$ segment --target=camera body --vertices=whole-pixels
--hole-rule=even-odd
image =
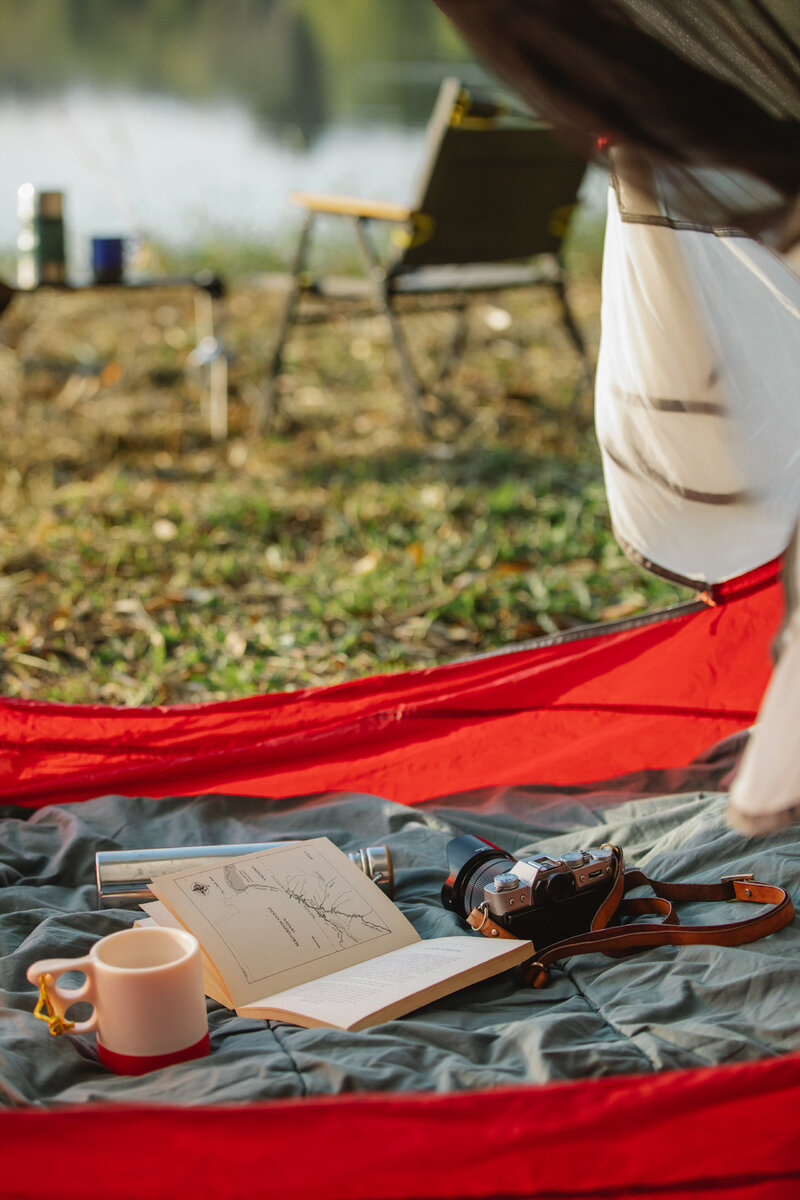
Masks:
[[[447,847],[449,876],[442,888],[441,897],[443,906],[465,919],[474,908],[483,907],[492,920],[518,938],[532,940],[537,950],[578,933],[587,932],[593,916],[612,887],[615,878],[616,856],[611,846],[567,852],[558,859],[544,854],[519,858],[472,835],[464,835],[451,840]]]

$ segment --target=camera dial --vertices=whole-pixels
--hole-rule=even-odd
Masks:
[[[498,892],[510,890],[520,887],[520,879],[512,872],[505,872],[500,874],[495,875],[493,882],[494,889]]]

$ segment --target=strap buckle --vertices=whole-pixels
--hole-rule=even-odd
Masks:
[[[549,983],[550,977],[550,968],[536,959],[529,965],[529,980],[530,984],[533,988],[538,989],[545,987]]]
[[[482,912],[483,916],[480,924],[473,926],[478,932],[481,932],[489,917],[488,903],[484,902],[477,906],[477,911]]]
[[[737,894],[736,883],[747,883],[754,882],[754,873],[742,873],[738,874],[734,874],[722,877],[722,883],[730,886],[734,894],[732,900],[741,900],[752,897],[752,894],[749,888],[744,888],[744,896]]]

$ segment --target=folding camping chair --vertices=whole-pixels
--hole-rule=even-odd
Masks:
[[[566,330],[588,373],[586,347],[568,302],[561,251],[586,165],[585,159],[555,140],[549,129],[528,117],[507,115],[499,106],[477,101],[453,77],[443,81],[428,128],[427,149],[414,203],[407,205],[335,195],[294,192],[289,198],[306,212],[292,268],[292,283],[282,315],[258,423],[266,430],[279,403],[278,379],[282,371],[286,341],[295,322],[305,319],[300,311],[300,297],[309,292],[322,301],[337,303],[345,299],[369,299],[388,319],[403,391],[422,428],[427,428],[426,387],[415,366],[399,316],[398,301],[407,297],[434,297],[459,314],[455,331],[441,359],[433,386],[443,382],[456,363],[466,341],[469,298],[477,293],[543,285],[555,291]],[[367,278],[349,280],[316,278],[306,270],[311,231],[319,216],[342,216],[352,220]],[[368,228],[372,221],[394,223],[402,229],[392,260],[384,264]]]

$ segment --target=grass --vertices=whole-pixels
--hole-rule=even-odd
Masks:
[[[375,672],[424,667],[596,620],[653,609],[683,598],[685,593],[640,571],[622,557],[610,530],[588,396],[575,397],[581,368],[561,328],[549,296],[511,295],[476,305],[471,344],[452,387],[470,419],[462,430],[444,420],[430,438],[418,431],[398,392],[387,330],[376,316],[303,327],[290,341],[283,397],[284,425],[267,438],[255,434],[252,422],[277,315],[278,299],[241,278],[226,303],[224,338],[230,357],[230,437],[224,444],[211,444],[203,411],[204,383],[190,368],[195,316],[191,291],[45,293],[17,299],[0,326],[0,401],[4,433],[0,451],[0,687],[7,697],[126,705],[185,703],[338,682]],[[581,323],[596,347],[599,316],[597,260],[590,249],[574,259],[573,298]],[[447,333],[448,313],[408,317],[416,353],[425,361]]]

